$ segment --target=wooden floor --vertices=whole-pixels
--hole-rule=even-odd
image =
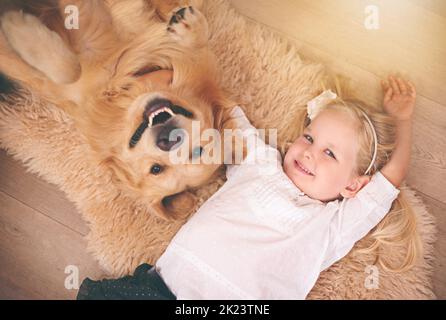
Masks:
[[[103,274],[98,265],[86,251],[86,243],[83,238],[88,232],[87,227],[74,207],[55,186],[45,182],[34,175],[26,172],[22,164],[7,156],[5,152],[0,150],[0,171],[1,175],[0,186],[0,299],[72,299],[76,297],[77,290],[71,286],[65,287],[66,280],[75,287],[84,277],[98,277]],[[73,279],[74,274],[70,266],[75,266],[79,270],[78,279]]]
[[[304,58],[322,62],[335,71],[351,78],[362,91],[368,95],[370,102],[378,102],[380,98],[378,80],[392,71],[408,76],[416,85],[419,93],[414,129],[415,137],[412,166],[407,182],[421,196],[431,212],[436,216],[439,232],[436,248],[437,260],[434,277],[435,292],[439,298],[446,299],[446,89],[446,1],[442,0],[366,0],[232,0],[234,7],[249,19],[263,24],[292,40],[299,47]],[[67,266],[77,266],[80,280],[86,276],[99,277],[103,274],[96,262],[88,255],[83,237],[88,230],[73,206],[57,188],[26,172],[21,164],[0,151],[0,299],[70,299],[76,296],[76,290],[65,288],[66,278],[74,275],[65,273]],[[379,14],[379,30],[369,30],[364,27],[365,9],[368,5],[375,5]]]

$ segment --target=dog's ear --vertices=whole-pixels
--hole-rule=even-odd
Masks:
[[[128,166],[128,165],[118,158],[114,156],[109,156],[101,162],[101,165],[111,170],[112,174],[112,179],[114,183],[119,185],[124,184],[131,187],[136,187],[137,183],[136,178],[130,173],[132,172]]]
[[[173,216],[176,219],[184,219],[188,217],[192,213],[196,206],[197,202],[197,198],[190,191],[184,191],[170,196],[165,197],[162,201],[162,205],[167,209],[169,215]]]
[[[161,218],[167,220],[182,220],[187,218],[196,208],[197,200],[195,196],[191,192],[187,191],[183,191],[183,192],[168,196],[163,198],[162,201],[153,204],[152,209],[155,214]]]

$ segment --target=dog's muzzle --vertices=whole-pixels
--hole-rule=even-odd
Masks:
[[[156,98],[148,103],[145,108],[142,122],[133,135],[129,143],[129,147],[133,148],[141,138],[142,135],[147,128],[152,129],[150,128],[156,129],[156,144],[162,151],[169,151],[178,146],[183,142],[184,134],[181,129],[175,127],[170,120],[178,114],[189,118],[193,118],[193,114],[181,106],[175,105],[169,100],[160,98]]]
[[[170,151],[179,147],[184,141],[185,133],[184,135],[184,130],[168,124],[169,125],[162,126],[158,133],[156,137],[156,144],[161,150],[166,151]]]

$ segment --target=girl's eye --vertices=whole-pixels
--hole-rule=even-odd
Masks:
[[[328,149],[326,149],[325,152],[326,154],[334,159],[336,159],[336,158],[332,151]]]
[[[157,175],[162,172],[163,168],[162,166],[158,164],[155,164],[151,167],[150,172],[151,174],[156,175]]]
[[[311,143],[313,143],[313,140],[311,136],[306,134],[304,134],[304,138],[310,142]]]

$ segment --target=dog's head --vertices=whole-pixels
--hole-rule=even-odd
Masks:
[[[227,101],[222,93],[212,81],[201,81],[201,85],[172,83],[172,71],[161,70],[137,78],[135,82],[119,91],[109,91],[95,103],[96,107],[90,110],[91,114],[87,117],[90,121],[88,137],[94,139],[92,144],[101,155],[105,165],[112,170],[116,182],[131,190],[152,203],[161,215],[175,215],[168,211],[182,210],[186,213],[191,208],[176,208],[175,202],[177,197],[181,198],[180,205],[184,206],[192,201],[185,201],[181,193],[185,190],[203,185],[212,177],[223,163],[224,149],[219,136],[226,120],[231,103]]]

